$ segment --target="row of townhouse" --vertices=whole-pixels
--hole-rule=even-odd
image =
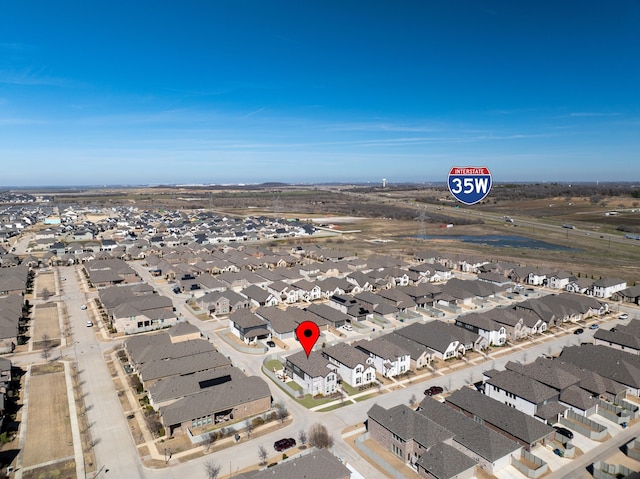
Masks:
[[[487,396],[540,420],[552,424],[556,423],[561,416],[566,416],[568,410],[585,417],[597,413],[601,401],[612,404],[620,404],[629,390],[627,386],[595,371],[583,368],[569,361],[565,361],[561,354],[560,359],[538,358],[533,363],[523,364],[512,362],[506,363],[504,371],[489,370],[484,372],[484,392]]]
[[[124,346],[131,365],[149,396],[150,403],[157,412],[168,435],[183,434],[196,436],[228,421],[237,421],[267,412],[271,408],[272,400],[268,386],[263,379],[253,376],[246,377],[238,368],[233,367],[228,359],[216,350],[210,342],[200,338],[200,332],[196,327],[184,321],[165,331],[148,335],[136,336],[125,341]]]
[[[99,290],[99,300],[110,324],[117,332],[131,334],[155,330],[172,326],[178,323],[179,318],[176,312],[171,299],[156,292],[151,286],[144,283],[138,283],[129,285],[108,287]]]
[[[513,458],[519,458],[523,447],[517,442],[494,430],[455,409],[432,398],[426,396],[416,411],[404,405],[400,405],[386,409],[376,404],[368,410],[367,430],[370,437],[384,449],[389,451],[414,470],[420,477],[429,478],[436,477],[446,479],[476,477],[476,468],[481,468],[493,474],[511,464]]]

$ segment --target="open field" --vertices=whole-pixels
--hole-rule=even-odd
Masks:
[[[57,303],[46,303],[35,306],[33,315],[32,332],[33,341],[35,350],[40,348],[39,344],[45,335],[51,340],[60,342],[60,330]]]
[[[339,225],[335,235],[326,238],[281,240],[268,242],[269,246],[287,248],[298,243],[317,242],[331,248],[352,251],[363,257],[375,254],[392,254],[408,258],[419,249],[435,249],[444,253],[478,254],[493,260],[502,260],[525,264],[554,267],[589,277],[619,276],[632,284],[640,275],[640,241],[624,240],[624,234],[640,228],[640,193],[630,184],[548,184],[494,185],[489,197],[481,203],[473,206],[460,205],[453,201],[445,186],[400,185],[383,189],[378,186],[326,185],[295,186],[278,184],[231,186],[169,187],[64,191],[53,194],[58,202],[99,204],[109,207],[115,204],[135,204],[140,208],[158,210],[175,208],[183,210],[205,209],[228,216],[275,215],[289,218],[314,219]],[[565,252],[528,249],[499,248],[450,240],[421,240],[416,237],[422,232],[429,236],[498,234],[523,236],[571,247],[578,251]],[[513,217],[518,227],[504,222],[504,216]],[[578,230],[570,230],[559,227],[565,223],[575,225]],[[453,228],[440,228],[445,224],[454,224]],[[339,233],[356,229],[358,233]]]
[[[68,400],[66,388],[65,374],[61,363],[49,363],[44,368],[36,366],[32,367],[29,382],[29,401],[26,428],[27,432],[24,446],[23,467],[33,466],[47,462],[73,458],[74,451],[69,416]]]
[[[36,279],[36,289],[37,297],[41,299],[47,300],[51,296],[56,294],[55,281],[53,272],[49,271],[43,273],[41,272],[37,274]]]

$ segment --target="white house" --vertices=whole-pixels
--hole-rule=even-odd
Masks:
[[[285,370],[290,377],[303,388],[305,393],[311,394],[312,396],[323,395],[329,395],[337,391],[338,385],[338,375],[335,371],[336,367],[332,365],[328,359],[319,352],[312,350],[308,358],[303,350],[302,351],[286,357]]]
[[[483,314],[473,313],[457,317],[455,325],[467,329],[487,339],[489,345],[502,345],[506,343],[507,337],[507,331],[505,326],[489,318],[487,314]]]
[[[592,287],[593,291],[593,296],[601,298],[609,298],[615,293],[619,291],[624,290],[627,286],[625,281],[618,278],[603,278],[605,279],[598,280],[594,282]]]
[[[568,272],[559,272],[552,274],[548,277],[548,287],[555,289],[565,290],[570,281],[573,279],[573,275]]]
[[[543,384],[530,377],[510,370],[506,370],[493,375],[485,382],[484,393],[488,396],[504,404],[506,404],[528,415],[535,416],[538,408],[552,401],[557,401],[559,397],[558,391]]]
[[[384,377],[394,377],[409,371],[411,364],[411,356],[406,350],[394,344],[379,338],[370,341],[362,340],[354,344],[354,347],[369,355],[373,360],[373,364],[377,372]]]
[[[344,343],[335,344],[337,345],[322,349],[322,355],[337,367],[337,371],[342,380],[353,387],[358,387],[376,382],[376,371],[373,365],[374,360],[362,351]]]

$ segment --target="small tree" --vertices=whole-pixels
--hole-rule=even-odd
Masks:
[[[251,438],[251,434],[255,427],[254,426],[251,420],[250,421],[249,419],[245,421],[245,429],[247,434],[247,438]]]
[[[305,445],[307,442],[307,434],[305,430],[303,429],[301,429],[298,434],[298,438],[300,442],[300,446],[302,450],[303,449],[307,447]]]
[[[275,410],[277,418],[283,423],[289,415],[289,411],[284,403],[277,403],[275,407]]]
[[[207,479],[216,479],[218,478],[222,468],[221,466],[211,461],[207,461],[204,466]]]
[[[417,399],[415,395],[416,394],[412,394],[412,395],[409,400],[409,405],[412,407],[414,407],[416,403]]]
[[[208,452],[212,445],[214,444],[218,437],[217,438],[218,434],[217,431],[213,431],[208,433],[205,439],[205,442],[207,446],[206,451]]]
[[[258,449],[258,453],[260,460],[260,465],[264,465],[267,461],[268,453],[264,446],[260,445]]]
[[[44,299],[45,303],[52,295],[48,288],[44,288],[41,293],[41,297]]]
[[[333,444],[333,438],[329,434],[325,426],[319,423],[314,423],[311,427],[309,431],[309,444],[314,447],[319,448],[330,448]]]
[[[51,350],[53,349],[53,343],[47,334],[44,334],[41,339],[42,347],[42,352],[41,352],[43,359],[48,360],[51,354]]]

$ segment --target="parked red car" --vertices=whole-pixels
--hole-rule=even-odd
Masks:
[[[439,394],[441,394],[443,392],[443,388],[439,386],[432,386],[424,391],[424,394],[428,396],[433,396]]]

